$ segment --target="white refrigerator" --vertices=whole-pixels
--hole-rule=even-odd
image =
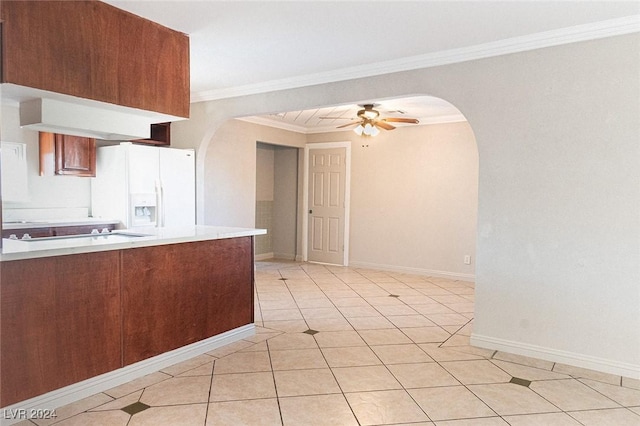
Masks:
[[[120,220],[126,229],[146,226],[165,227],[195,226],[195,152],[191,149],[178,149],[122,143],[118,145],[99,147],[97,151],[97,165],[96,176],[91,182],[92,216],[96,218],[113,219]]]

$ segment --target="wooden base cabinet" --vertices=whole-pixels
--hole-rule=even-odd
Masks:
[[[253,237],[234,238],[33,259],[0,262],[0,407],[4,407],[216,335],[245,325],[253,323]]]
[[[124,366],[207,338],[253,322],[253,251],[252,237],[245,237],[210,241],[159,246],[123,251],[123,354]]]
[[[121,366],[121,353],[119,253],[115,251],[4,262],[1,263],[0,300],[0,374],[1,378],[0,403],[2,407],[117,369]]]

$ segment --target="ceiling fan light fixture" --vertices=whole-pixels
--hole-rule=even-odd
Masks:
[[[373,110],[362,110],[360,115],[364,118],[367,119],[372,120],[378,117],[379,115],[379,113],[377,111]]]
[[[352,122],[338,126],[337,128],[340,129],[357,125],[353,130],[358,136],[371,137],[377,136],[383,130],[393,130],[397,127],[389,123],[401,123],[418,124],[419,120],[414,118],[394,117],[390,117],[379,119],[380,115],[379,111],[374,109],[375,104],[364,104],[362,109],[357,112],[357,118],[350,118]],[[347,117],[339,116],[334,117],[330,116],[321,116],[320,119],[347,119]]]
[[[359,124],[354,131],[360,136],[375,136],[380,133],[379,129],[369,121],[363,124],[365,125]]]

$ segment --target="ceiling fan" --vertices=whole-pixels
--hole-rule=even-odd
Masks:
[[[374,109],[375,104],[365,104],[359,105],[363,108],[357,112],[357,118],[350,118],[350,120],[355,120],[350,123],[336,127],[339,128],[343,128],[356,125],[357,126],[354,130],[358,135],[375,136],[379,133],[379,129],[390,130],[394,130],[396,127],[390,122],[401,123],[419,124],[419,120],[414,118],[391,117],[383,118],[379,118],[380,112]],[[348,119],[345,117],[318,117],[321,119]]]

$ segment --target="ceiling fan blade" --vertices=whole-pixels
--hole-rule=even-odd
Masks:
[[[414,124],[418,124],[419,120],[418,119],[410,118],[399,118],[390,117],[382,119],[382,121],[389,122],[408,123]]]
[[[350,126],[359,124],[361,122],[359,121],[353,121],[355,122],[345,124],[340,126],[335,127],[337,128],[342,128]]]
[[[381,120],[374,122],[374,125],[381,128],[385,130],[391,130],[395,129],[395,126],[392,125],[382,120]]]

